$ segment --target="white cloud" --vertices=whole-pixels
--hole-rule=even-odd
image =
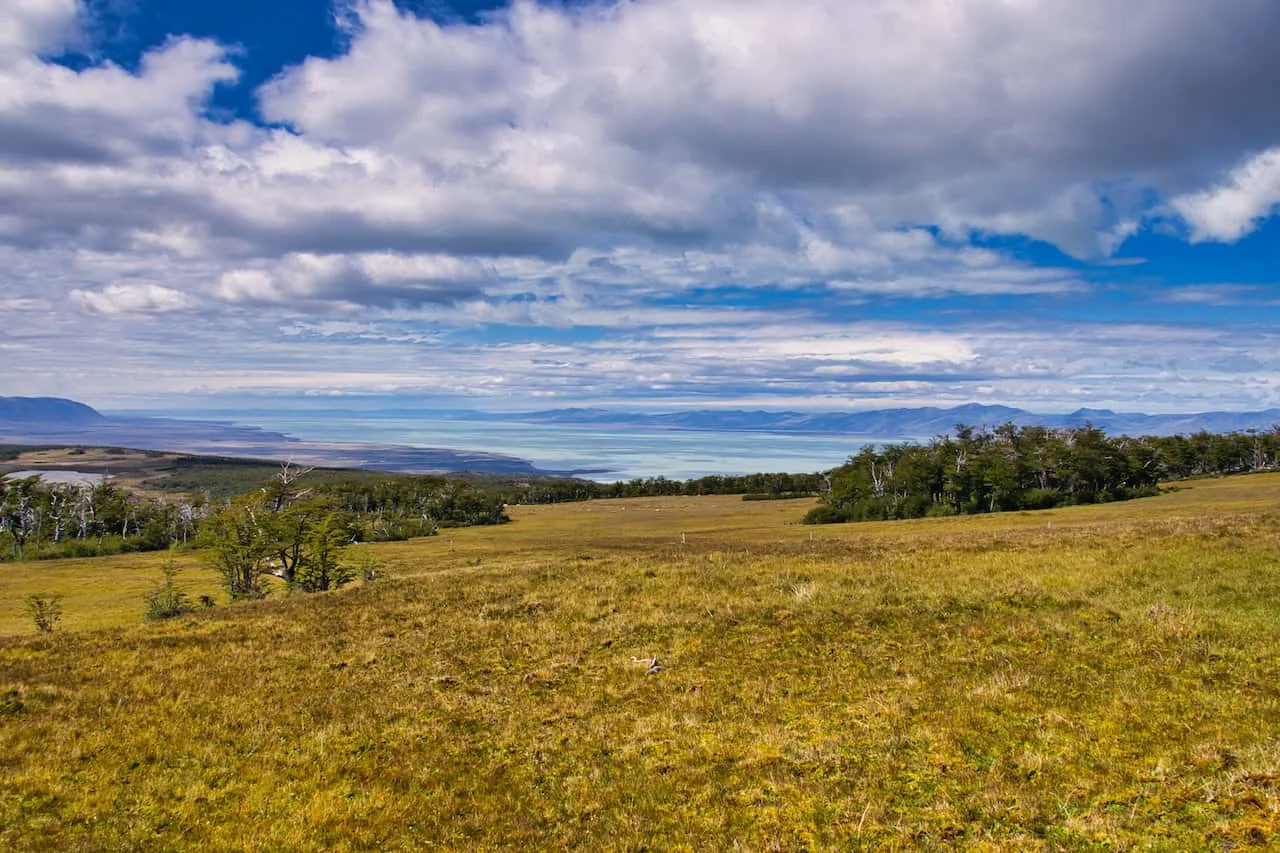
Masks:
[[[1274,303],[1266,299],[1261,289],[1249,286],[1225,284],[1183,286],[1169,289],[1160,294],[1163,300],[1176,303],[1215,305],[1249,305],[1263,306]]]
[[[1271,213],[1280,194],[1280,113],[1272,108],[1280,67],[1271,36],[1280,26],[1280,5],[1268,0],[1133,0],[1121,7],[1108,0],[662,0],[582,4],[517,3],[477,25],[420,20],[385,0],[355,1],[347,50],[284,70],[258,93],[264,114],[283,128],[212,120],[204,111],[215,86],[238,79],[235,58],[213,41],[175,36],[131,71],[105,62],[77,70],[39,58],[76,36],[76,5],[68,0],[9,0],[0,16],[0,313],[49,312],[20,345],[58,365],[67,340],[83,340],[118,372],[172,391],[245,387],[357,393],[376,387],[497,395],[504,386],[564,397],[710,389],[746,396],[769,384],[808,400],[894,388],[1035,396],[1038,382],[1097,393],[1162,394],[1173,371],[1207,378],[1227,343],[1186,342],[1169,367],[1158,342],[1063,344],[1061,326],[1020,337],[974,323],[975,307],[1020,299],[1036,307],[1094,288],[1088,276],[971,245],[978,238],[1030,235],[1083,257],[1115,250],[1170,199],[1197,239],[1237,239]],[[152,369],[176,357],[145,323],[98,338],[97,322],[169,311],[199,311],[209,330],[189,368]],[[886,323],[852,306],[903,306],[919,299],[948,300],[946,311]],[[47,387],[101,388],[104,374],[79,360],[71,373],[43,373]],[[279,328],[337,329],[355,315],[372,329],[284,335]],[[1257,150],[1220,188],[1198,192]],[[1218,378],[1196,385],[1212,398]]]
[[[182,158],[208,128],[198,111],[216,83],[235,79],[238,71],[224,60],[221,49],[209,41],[178,38],[144,56],[137,75],[111,64],[76,71],[53,63],[30,58],[0,66],[0,168],[7,162],[8,180],[60,178],[73,192],[89,182],[127,190],[127,174],[86,170],[89,166],[125,162],[128,169],[140,171],[147,164],[131,159],[151,155]],[[30,169],[41,164],[65,164],[51,176]],[[126,200],[136,205],[142,200],[135,196]]]
[[[113,284],[96,291],[74,289],[70,295],[72,302],[88,312],[105,315],[167,313],[192,309],[198,305],[197,301],[183,292],[153,284]]]
[[[237,72],[217,44],[180,38],[150,54],[136,75],[107,64],[78,72],[29,57],[9,70],[0,90],[0,179],[12,204],[0,204],[0,239],[41,243],[63,240],[170,251],[183,256],[278,258],[294,253],[380,253],[565,258],[576,252],[732,250],[739,260],[793,250],[800,239],[813,273],[842,279],[911,252],[910,242],[932,243],[928,225],[963,243],[971,231],[1038,236],[1082,255],[1115,248],[1143,214],[1143,185],[1182,191],[1199,184],[1205,164],[1227,163],[1247,140],[1275,139],[1280,127],[1263,92],[1280,71],[1261,32],[1280,17],[1269,4],[1236,0],[1211,13],[1194,0],[1134,0],[1121,15],[1101,0],[1029,0],[1025,2],[685,0],[565,7],[520,2],[481,25],[443,25],[399,11],[387,0],[361,0],[346,53],[287,69],[260,92],[263,111],[296,132],[211,123],[200,116],[202,99]],[[1189,97],[1192,85],[1232,87],[1231,115],[1219,99]],[[769,275],[737,262],[736,275]]]
[[[78,34],[77,20],[78,6],[77,0],[6,0],[5,7],[0,13],[0,64],[13,57],[24,57],[31,54],[54,50],[66,44]]]
[[[1182,196],[1171,201],[1171,206],[1192,228],[1192,241],[1235,242],[1255,230],[1262,221],[1272,215],[1280,203],[1280,147],[1275,147],[1258,154],[1231,172],[1225,183],[1206,191]]]
[[[447,304],[480,295],[479,285],[490,275],[485,267],[476,261],[448,256],[405,255],[390,253],[375,253],[346,255],[294,253],[275,263],[230,270],[221,275],[216,292],[217,297],[232,303],[278,303],[304,309],[307,302],[388,307],[400,305]]]
[[[785,3],[774,0],[664,0],[569,9],[522,2],[483,26],[445,26],[396,11],[386,0],[366,0],[353,5],[358,24],[349,54],[311,61],[284,74],[262,93],[266,114],[330,145],[377,147],[457,183],[475,181],[490,192],[513,191],[556,215],[608,192],[618,212],[668,214],[677,199],[706,205],[707,197],[680,191],[689,179],[723,193],[799,192],[820,209],[832,194],[882,227],[906,221],[938,224],[957,234],[971,229],[1030,234],[1086,254],[1116,245],[1116,230],[1103,212],[1117,205],[1140,206],[1139,195],[1114,191],[1135,179],[1175,189],[1186,186],[1207,153],[1221,161],[1246,137],[1273,138],[1280,126],[1267,105],[1264,81],[1280,82],[1280,71],[1260,30],[1280,16],[1265,4],[1240,0],[1211,9],[1190,0],[1137,0],[1120,13],[1102,0],[1032,0],[1016,3],[879,0]],[[641,189],[657,181],[662,190],[654,211],[647,211]],[[1196,95],[1220,86],[1235,93],[1231,104]],[[676,217],[675,226],[698,227],[699,216]],[[679,169],[688,173],[681,182],[662,180]],[[1120,210],[1121,223],[1141,211]]]

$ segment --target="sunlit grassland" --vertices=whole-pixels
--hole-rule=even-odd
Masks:
[[[512,524],[375,547],[393,579],[339,592],[223,607],[168,624],[140,624],[141,599],[164,555],[4,566],[4,600],[59,583],[67,597],[63,627],[115,626],[36,638],[18,614],[4,613],[0,657],[0,849],[453,849],[513,847],[599,849],[1100,848],[1219,849],[1280,843],[1280,475],[1197,482],[1159,499],[1045,512],[815,528],[797,525],[808,501],[747,503],[730,498],[644,499],[511,509]],[[96,623],[73,597],[77,577],[92,583],[106,610]],[[649,676],[641,659],[657,656],[666,669]],[[136,576],[141,584],[127,594],[112,587]],[[180,580],[209,580],[194,564]]]
[[[206,594],[225,601],[216,575],[209,571],[201,554],[193,551],[128,554],[101,557],[0,564],[0,636],[34,632],[34,626],[25,609],[25,600],[30,594],[60,595],[63,615],[57,629],[63,631],[78,631],[137,624],[146,610],[145,595],[164,579],[162,568],[170,560],[179,571],[178,585],[194,599]]]

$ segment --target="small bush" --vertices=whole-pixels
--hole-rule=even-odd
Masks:
[[[379,560],[368,550],[361,549],[356,552],[356,570],[360,579],[367,583],[387,578],[387,573]]]
[[[195,608],[191,603],[188,595],[176,586],[177,568],[170,559],[162,568],[164,579],[145,596],[147,605],[144,617],[148,622],[178,617],[193,612]]]
[[[61,596],[38,593],[26,597],[26,609],[40,633],[49,633],[53,632],[62,615]]]
[[[821,504],[808,512],[803,519],[803,524],[823,524],[842,523],[850,520],[845,507],[828,504]]]

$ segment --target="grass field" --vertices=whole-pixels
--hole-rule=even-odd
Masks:
[[[1280,474],[1195,482],[1157,499],[1044,512],[814,528],[797,525],[809,501],[748,503],[731,498],[644,499],[510,509],[514,523],[373,548],[393,578],[335,593],[216,608],[169,624],[141,624],[142,600],[165,555],[6,565],[0,582],[0,700],[0,849],[693,849],[1231,849],[1280,845]],[[55,635],[34,636],[20,600],[40,591],[63,593],[66,616]],[[179,580],[195,593],[213,588],[209,574],[191,562]]]

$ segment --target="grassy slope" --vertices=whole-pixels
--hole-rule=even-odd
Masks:
[[[1280,475],[1203,482],[1156,500],[1052,512],[812,529],[794,525],[808,502],[746,503],[724,498],[620,501],[512,510],[516,523],[378,547],[396,579],[334,594],[221,608],[183,622],[0,640],[0,849],[362,848],[819,849],[968,846],[1191,848],[1280,843]],[[54,571],[105,578],[103,563],[6,565],[5,598],[46,581]],[[668,668],[650,677],[631,658],[658,655]]]

